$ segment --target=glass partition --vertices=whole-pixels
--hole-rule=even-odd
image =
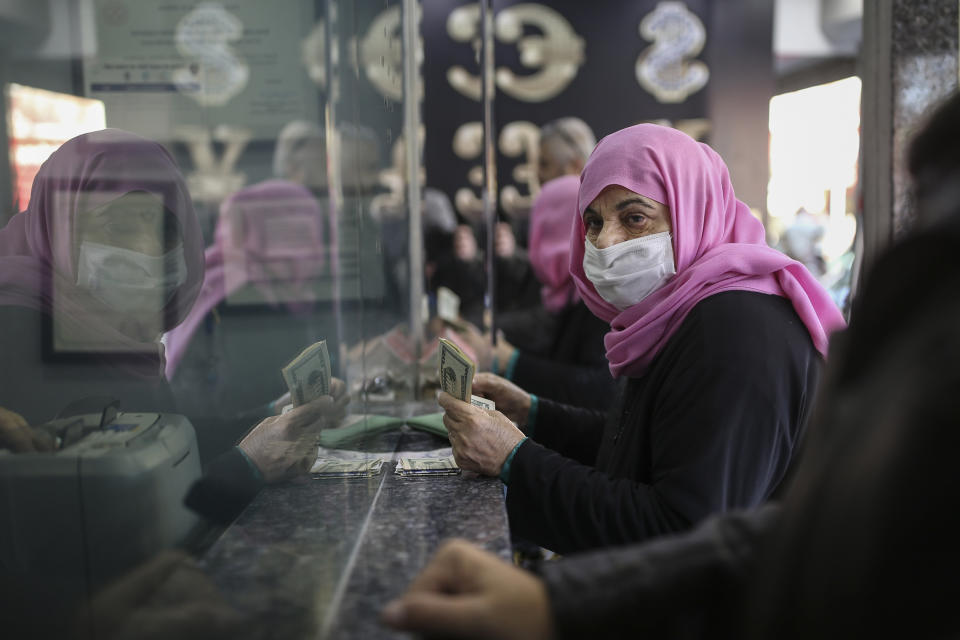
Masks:
[[[293,0],[159,1],[85,0],[77,3],[51,3],[49,11],[0,12],[0,28],[23,33],[22,46],[0,46],[4,133],[10,151],[2,178],[0,309],[3,363],[0,384],[4,440],[0,445],[0,567],[3,595],[23,589],[30,607],[45,601],[62,615],[54,626],[75,624],[67,612],[118,576],[168,547],[205,548],[215,537],[183,499],[261,421],[275,421],[343,380],[352,416],[406,417],[424,397],[432,403],[438,383],[437,337],[450,331],[436,320],[436,298],[427,294],[425,245],[448,247],[457,223],[453,207],[439,190],[424,196],[420,12],[416,1]],[[353,425],[366,440],[283,432],[269,446],[297,443],[309,468],[326,454],[333,461],[381,462],[391,457],[399,436],[381,437],[384,423],[325,417],[323,427]],[[343,504],[344,540],[322,547],[345,563],[366,514],[380,486],[371,482]],[[8,424],[26,434],[7,439]]]

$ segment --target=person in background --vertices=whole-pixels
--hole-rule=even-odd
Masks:
[[[579,176],[596,144],[596,137],[588,125],[577,117],[564,117],[547,123],[541,127],[537,171],[540,184],[544,185],[551,180],[566,175]]]
[[[33,425],[52,418],[57,409],[83,396],[112,395],[128,410],[169,411],[175,406],[163,375],[164,349],[158,338],[184,319],[198,296],[203,278],[203,248],[199,226],[184,179],[171,156],[160,144],[114,128],[81,135],[66,142],[43,163],[34,180],[28,209],[14,216],[0,232],[0,314],[4,328],[0,350],[9,364],[0,375],[0,404],[16,408]]]
[[[279,397],[287,391],[279,371],[305,347],[325,337],[330,353],[337,354],[333,314],[320,298],[329,295],[334,278],[335,243],[330,243],[324,217],[315,197],[303,186],[284,180],[269,180],[240,190],[222,203],[213,244],[205,250],[206,276],[197,302],[182,323],[165,334],[166,371],[180,410],[204,430],[202,443],[212,452],[223,451],[255,422],[277,413]]]
[[[843,317],[806,268],[766,245],[763,226],[734,195],[727,168],[715,151],[674,129],[646,123],[606,136],[594,151],[583,172],[571,239],[570,270],[584,303],[612,328],[604,340],[611,374],[620,380],[620,397],[607,413],[534,398],[511,382],[490,374],[477,374],[472,392],[493,399],[499,411],[483,410],[443,393],[439,396],[455,457],[462,468],[501,478],[508,485],[507,506],[512,533],[553,551],[565,553],[632,543],[686,530],[713,513],[758,505],[770,497],[782,481],[805,425],[830,332],[844,326]]]
[[[273,171],[276,178],[301,184],[319,197],[326,194],[328,186],[326,147],[326,141],[323,129],[317,124],[302,120],[295,120],[286,124],[278,134],[273,159]]]
[[[801,207],[796,213],[794,218],[781,234],[778,247],[787,255],[804,264],[813,275],[819,279],[823,277],[826,271],[826,264],[822,249],[822,245],[826,231],[826,226],[820,216],[815,215]]]
[[[878,259],[855,302],[850,329],[831,338],[831,358],[806,442],[782,501],[752,511],[720,515],[692,532],[650,543],[572,557],[544,565],[538,578],[464,542],[454,540],[439,551],[402,597],[385,608],[381,618],[396,629],[441,633],[446,637],[524,638],[631,637],[685,638],[708,637],[754,638],[951,637],[960,629],[952,592],[960,565],[951,506],[959,497],[952,471],[957,442],[957,412],[952,399],[959,381],[956,364],[960,349],[955,327],[960,318],[960,210],[956,178],[960,170],[960,95],[953,95],[932,116],[910,145],[909,163],[919,215],[917,231]]]
[[[609,406],[615,395],[615,386],[610,376],[602,338],[609,329],[609,325],[594,315],[581,300],[569,270],[570,254],[570,230],[576,214],[579,177],[566,174],[545,184],[535,200],[531,214],[530,262],[541,285],[541,300],[547,314],[535,329],[548,336],[549,348],[540,357],[528,351],[525,345],[515,346],[502,337],[493,347],[488,337],[474,330],[465,332],[463,337],[478,355],[478,367],[504,377],[530,393],[553,400],[584,407],[601,408]]]
[[[199,226],[184,179],[168,151],[160,144],[115,128],[80,135],[66,142],[42,164],[34,181],[29,206],[0,230],[0,316],[4,326],[0,391],[0,448],[26,456],[56,455],[55,444],[38,429],[61,407],[96,395],[117,399],[123,411],[176,413],[178,409],[164,375],[165,351],[160,335],[178,325],[188,314],[200,291],[204,273],[203,250]],[[217,463],[208,464],[192,504],[210,518],[223,520],[236,515],[263,484],[303,470],[307,454],[300,445],[311,443],[309,431],[325,426],[343,413],[346,398],[340,382],[330,388],[338,397],[328,396],[261,422]],[[12,582],[23,604],[4,606],[4,613],[30,621],[40,631],[43,613],[70,605],[67,592],[57,592],[59,582],[41,573],[26,575],[3,569],[3,578]],[[64,621],[51,614],[47,620],[57,625]]]
[[[496,301],[497,323],[507,341],[522,346],[527,353],[548,357],[552,350],[553,327],[545,327],[554,320],[540,303],[538,292],[541,286],[526,249],[534,250],[524,220],[516,228],[503,221],[496,223],[492,245],[496,258]],[[585,122],[576,117],[565,117],[547,123],[541,128],[537,169],[539,184],[544,185],[555,178],[566,175],[578,176],[596,143],[593,132]],[[463,316],[473,324],[481,327],[486,278],[478,250],[477,233],[470,225],[460,224],[455,231],[453,238],[453,256],[437,268],[436,286],[447,286],[461,297]]]
[[[122,130],[108,129],[78,136],[64,143],[40,168],[33,184],[29,206],[0,230],[0,313],[4,322],[3,355],[6,363],[0,383],[0,406],[4,407],[0,446],[18,452],[52,445],[26,426],[44,424],[58,408],[83,397],[106,396],[119,400],[121,411],[178,412],[178,407],[165,377],[166,351],[160,337],[187,319],[204,283],[204,256],[198,224],[186,184],[172,157],[162,145]],[[340,416],[346,399],[340,382],[331,387],[338,393],[313,407],[305,406],[282,416],[270,416],[256,433],[286,434],[307,415]],[[64,363],[43,359],[40,347],[41,327],[51,322],[54,344],[83,347]],[[208,282],[224,284],[223,273],[214,272]],[[231,441],[248,431],[251,419]],[[262,473],[271,478],[277,474],[271,469]],[[301,199],[303,189],[292,185]],[[200,453],[210,460],[213,452]]]

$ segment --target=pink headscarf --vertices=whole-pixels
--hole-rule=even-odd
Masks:
[[[555,314],[579,299],[570,271],[570,222],[577,219],[576,208],[579,186],[579,178],[573,175],[565,175],[545,183],[534,202],[530,217],[529,260],[536,276],[542,284],[541,295],[544,307]]]
[[[166,329],[172,327],[184,318],[198,295],[203,277],[203,249],[200,228],[185,182],[172,157],[162,145],[118,129],[107,129],[78,136],[66,142],[45,161],[35,177],[27,210],[15,215],[0,232],[0,305],[22,306],[48,314],[57,313],[58,320],[67,326],[79,327],[130,353],[159,353],[159,343],[143,344],[100,320],[115,314],[76,285],[76,256],[78,220],[81,213],[98,208],[128,193],[142,191],[156,196],[177,219],[181,229],[187,277],[163,310]],[[54,290],[59,293],[54,310]]]
[[[210,311],[230,295],[248,283],[252,283],[268,304],[279,305],[275,290],[278,274],[283,285],[297,291],[297,301],[284,303],[291,313],[297,314],[312,308],[314,292],[310,285],[315,277],[327,271],[328,262],[335,259],[324,240],[323,213],[314,195],[302,185],[284,180],[270,180],[238,190],[222,203],[212,245],[205,250],[206,273],[199,299],[184,322],[166,334],[166,376],[171,378],[184,354],[195,331]],[[335,236],[335,227],[331,226],[329,233]],[[335,239],[330,245],[336,247]]]
[[[726,166],[716,152],[675,129],[645,123],[620,130],[602,139],[588,160],[581,176],[577,218],[572,229],[570,270],[582,298],[594,314],[612,325],[604,340],[612,375],[641,376],[696,303],[722,291],[745,290],[787,297],[811,335],[814,347],[825,356],[830,332],[844,326],[844,319],[825,291],[803,265],[766,245],[764,229],[745,204],[736,199]],[[673,246],[677,275],[639,303],[622,312],[599,296],[583,269],[585,231],[581,216],[592,201],[609,185],[618,185],[669,206],[671,214]]]

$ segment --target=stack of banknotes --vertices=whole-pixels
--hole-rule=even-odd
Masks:
[[[395,468],[396,475],[409,478],[416,477],[429,477],[455,475],[460,474],[461,470],[457,465],[452,455],[442,457],[419,458],[415,457],[400,457]]]
[[[290,392],[293,406],[297,407],[322,396],[330,394],[331,382],[331,369],[329,353],[325,340],[321,340],[304,349],[296,358],[283,368],[281,372]]]
[[[380,474],[384,462],[382,458],[361,460],[335,459],[318,460],[310,470],[315,478],[343,478],[372,477]]]
[[[463,401],[485,409],[495,409],[495,404],[488,399],[472,395],[472,383],[476,370],[476,365],[470,357],[455,343],[445,338],[439,338],[440,348],[439,371],[438,371],[441,389],[445,392]]]

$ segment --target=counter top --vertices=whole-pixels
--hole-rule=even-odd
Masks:
[[[379,611],[388,601],[401,594],[443,540],[452,537],[466,538],[507,559],[511,552],[502,485],[498,480],[463,471],[462,475],[427,478],[403,478],[395,475],[393,463],[385,463],[380,474],[372,478],[316,479],[308,475],[286,483],[267,486],[209,550],[200,563],[231,604],[250,618],[252,635],[273,638],[406,638],[378,624]],[[399,451],[427,451],[449,445],[444,439],[404,427],[372,437],[355,448],[386,458]]]

